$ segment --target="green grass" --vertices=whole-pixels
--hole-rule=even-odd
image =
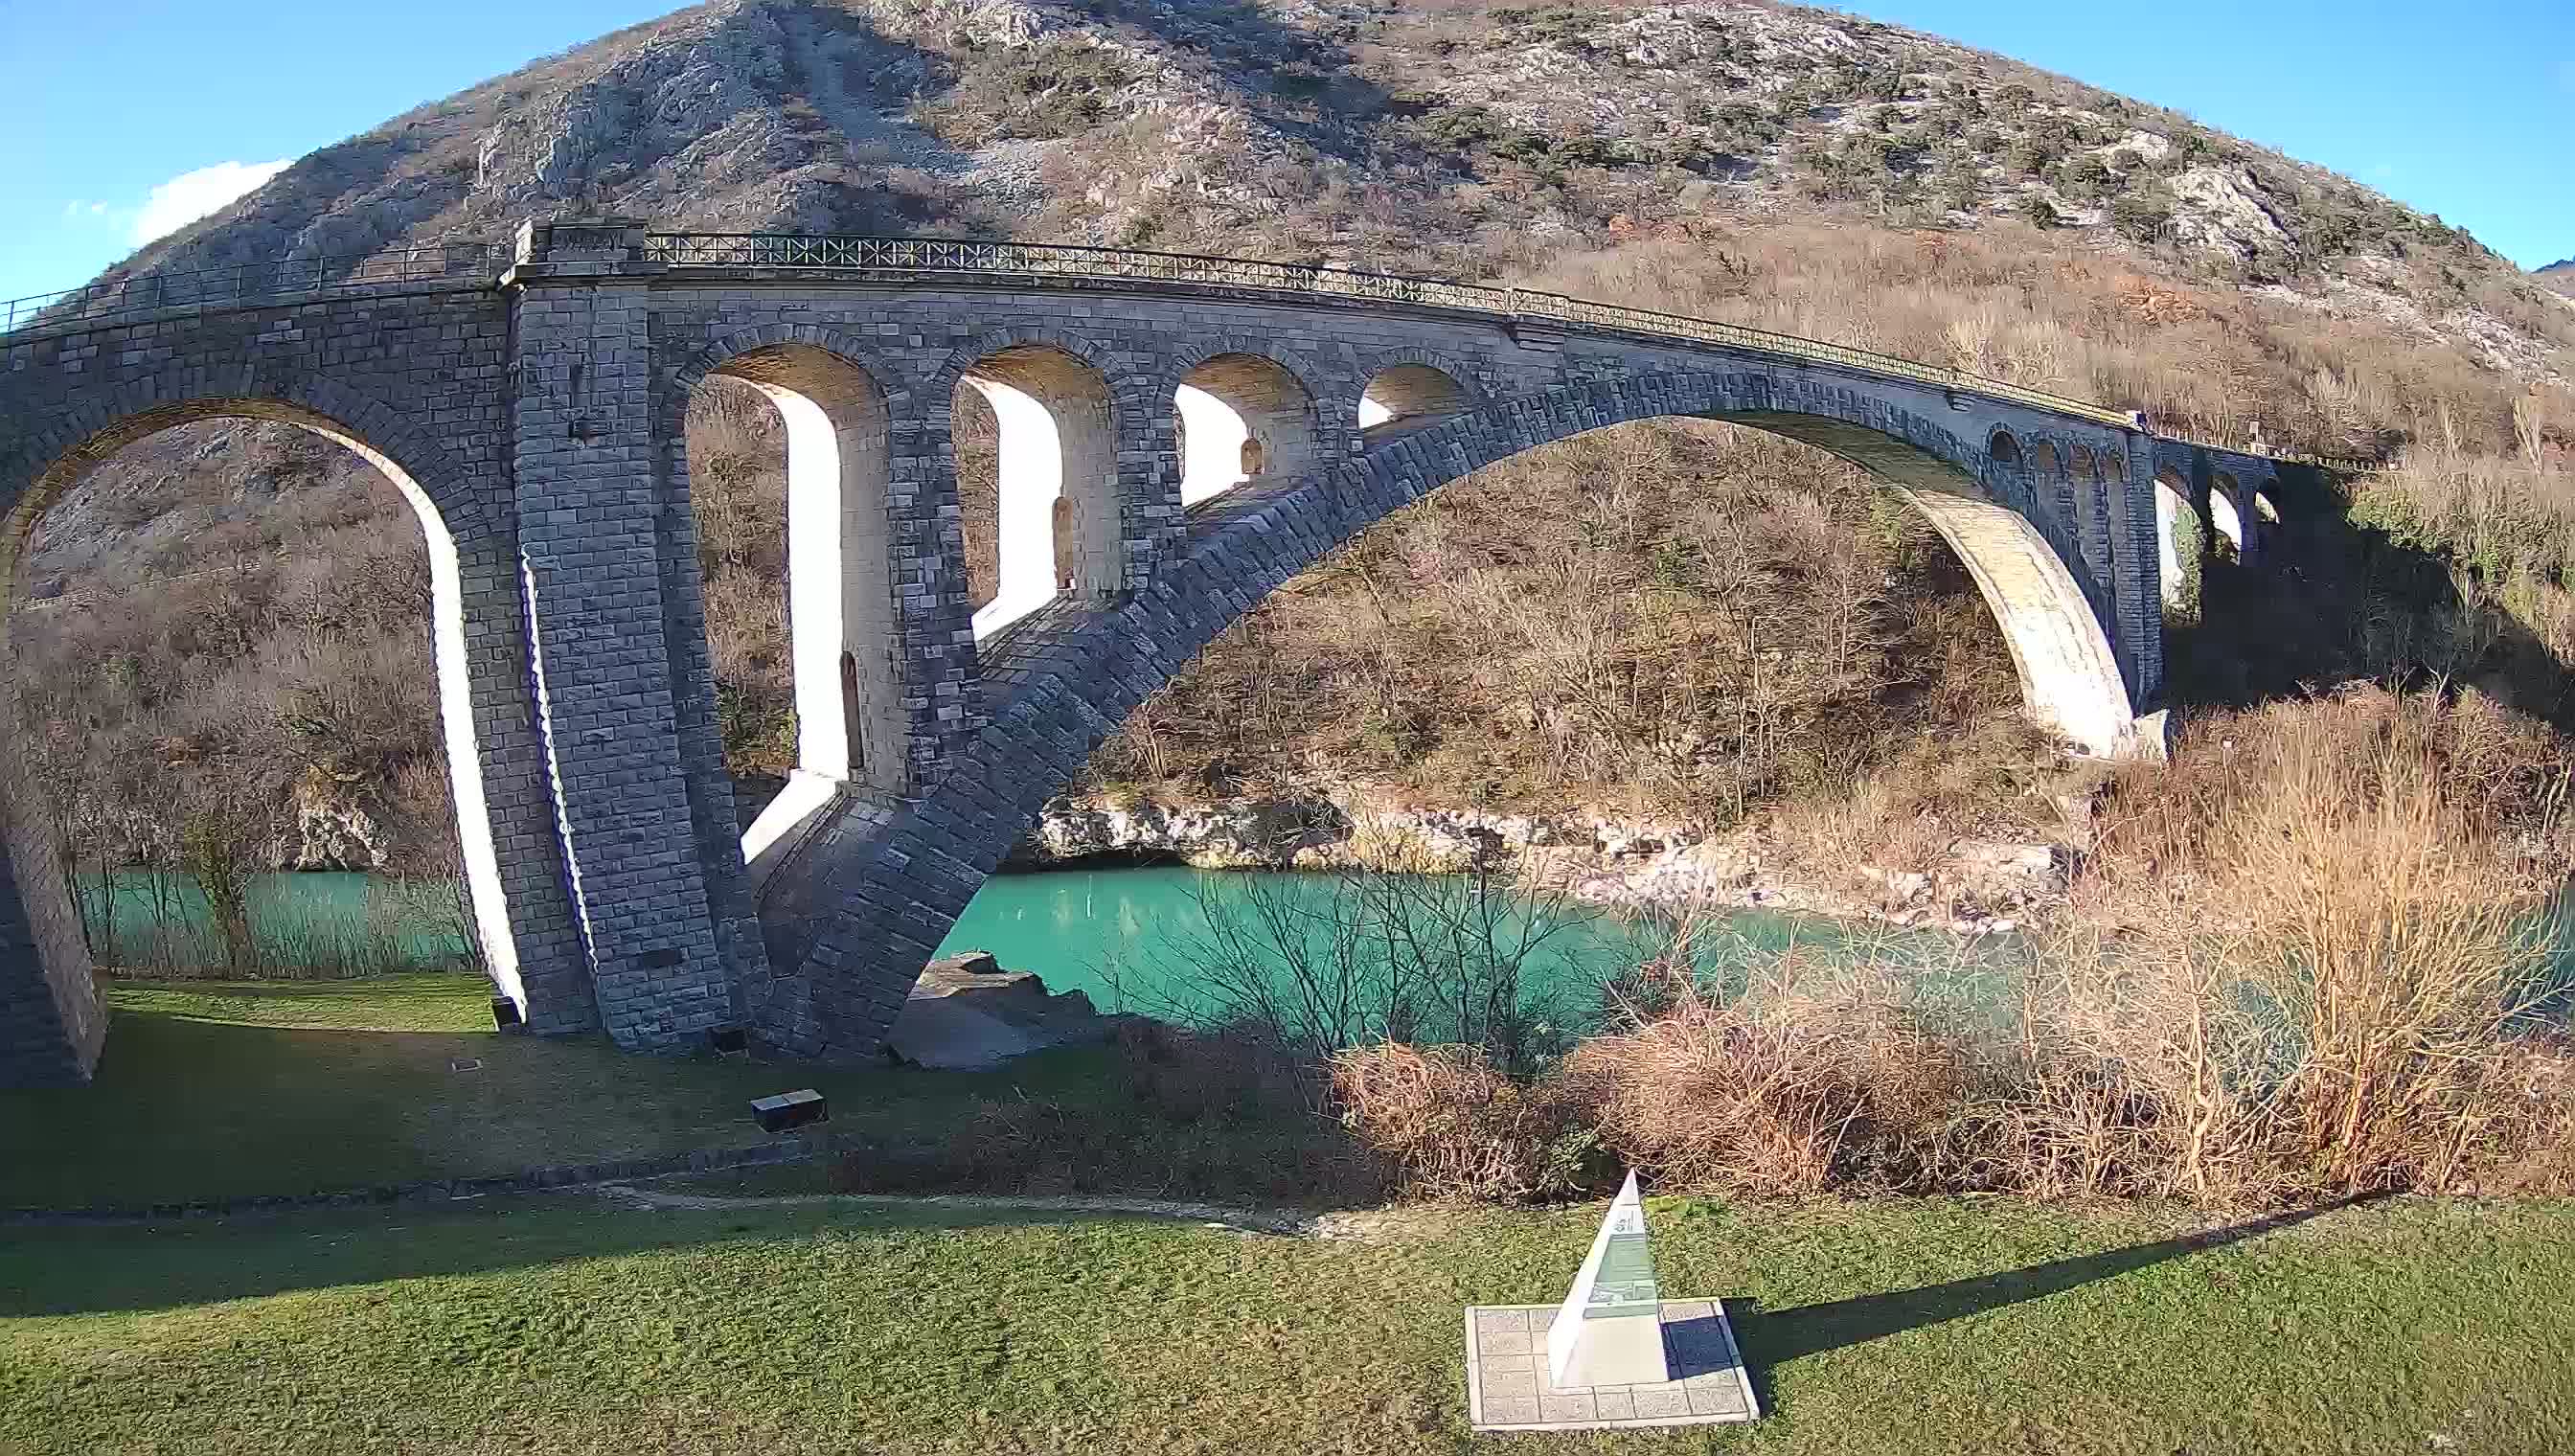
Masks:
[[[1466,1431],[1458,1345],[1462,1305],[1552,1300],[1582,1253],[1597,1211],[1424,1213],[1417,1229],[1366,1242],[1270,1239],[1176,1223],[944,1213],[894,1216],[815,1207],[648,1213],[529,1200],[466,1212],[354,1211],[175,1225],[13,1230],[0,1249],[0,1449],[12,1452],[657,1451],[1428,1452],[1539,1449]],[[1666,1290],[1728,1297],[1771,1418],[1749,1429],[1550,1440],[1546,1449],[2162,1456],[2182,1452],[2546,1452],[2575,1442],[2575,1207],[2404,1200],[2351,1209],[2212,1249],[2173,1242],[2180,1215],[2161,1209],[2067,1210],[1990,1199],[1750,1208],[1659,1198],[1651,1205]]]
[[[966,1074],[624,1055],[599,1037],[559,1041],[493,1033],[480,977],[426,974],[341,982],[111,982],[111,1031],[95,1083],[85,1088],[0,1092],[0,1206],[119,1204],[357,1187],[760,1142],[745,1105],[752,1096],[812,1084],[832,1097],[832,1131],[892,1134],[945,1125],[973,1098],[1025,1093],[1078,1100],[1100,1095],[1102,1052],[1088,1048],[1028,1058],[1001,1072]],[[456,1060],[479,1060],[476,1070],[451,1070]]]

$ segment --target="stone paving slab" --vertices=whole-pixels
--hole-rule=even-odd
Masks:
[[[1558,1388],[1551,1383],[1545,1352],[1545,1332],[1556,1311],[1554,1306],[1472,1306],[1465,1311],[1465,1347],[1470,1423],[1478,1431],[1565,1431],[1747,1422],[1759,1417],[1758,1403],[1720,1300],[1664,1300],[1658,1308],[1672,1380],[1650,1384]]]

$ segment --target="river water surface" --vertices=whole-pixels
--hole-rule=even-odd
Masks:
[[[1217,1008],[1203,968],[1222,940],[1220,921],[1241,927],[1256,919],[1247,899],[1256,889],[1278,890],[1267,902],[1296,906],[1303,927],[1244,933],[1236,948],[1276,949],[1285,934],[1304,942],[1296,954],[1321,959],[1331,955],[1328,900],[1340,887],[1335,875],[1176,868],[1124,867],[1005,874],[987,881],[940,947],[941,955],[990,950],[1007,969],[1036,971],[1054,991],[1081,989],[1101,1008],[1196,1019]],[[254,934],[276,963],[385,969],[453,966],[465,961],[452,906],[434,887],[360,873],[310,872],[259,876],[250,895]],[[1522,1002],[1559,1026],[1578,1029],[1596,1013],[1600,982],[1666,946],[1662,928],[1578,910],[1546,933],[1520,961]],[[194,885],[120,874],[108,886],[86,885],[96,937],[101,905],[108,909],[101,960],[132,966],[217,964],[222,954]],[[1885,933],[1752,910],[1729,914],[1701,938],[1699,961],[1710,968],[1796,943],[1831,954],[1860,934],[1882,942]],[[1513,944],[1528,930],[1523,916],[1505,916],[1495,940]],[[1955,944],[1944,936],[1922,933],[1902,937],[1926,953]]]

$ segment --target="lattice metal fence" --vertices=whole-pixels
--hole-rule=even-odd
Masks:
[[[245,307],[289,297],[386,284],[451,280],[489,284],[508,263],[506,246],[486,241],[444,241],[364,254],[276,260],[124,278],[0,303],[0,336],[26,329],[104,322],[176,308],[219,310]]]

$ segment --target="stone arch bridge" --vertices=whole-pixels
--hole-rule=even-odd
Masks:
[[[1285,265],[1085,249],[908,240],[656,234],[627,219],[569,219],[523,227],[514,249],[461,243],[344,266],[306,262],[108,285],[46,301],[0,340],[0,494],[9,572],[44,507],[121,446],[168,425],[217,416],[287,421],[341,442],[381,468],[417,510],[430,551],[441,702],[476,917],[502,1018],[548,1034],[601,1030],[627,1048],[686,1050],[738,1029],[795,1054],[873,1055],[922,962],[1041,806],[1139,704],[1262,597],[1373,522],[1474,469],[1543,443],[1621,422],[1674,415],[1730,422],[1809,442],[1862,466],[1918,508],[1966,562],[2007,635],[2033,719],[2096,755],[2158,750],[2163,609],[2184,514],[2255,553],[2272,461],[2155,437],[2105,409],[1856,350],[1540,294]],[[684,421],[693,389],[720,375],[762,392],[784,421],[789,454],[790,600],[801,768],[747,834],[739,832],[718,736]],[[105,1014],[14,732],[0,739],[0,1085],[84,1081],[100,1051]],[[961,497],[959,458],[979,451],[992,487]]]

